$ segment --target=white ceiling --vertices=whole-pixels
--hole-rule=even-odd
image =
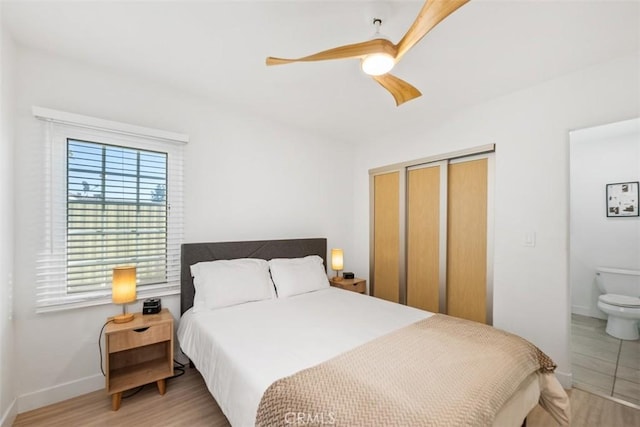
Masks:
[[[204,94],[219,102],[336,139],[359,141],[419,121],[436,120],[458,109],[529,86],[596,63],[640,51],[640,1],[473,0],[435,27],[400,63],[392,73],[421,89],[423,96],[398,108],[388,93],[360,71],[357,59],[265,67],[265,56],[298,57],[340,45],[366,40],[373,34],[372,18],[381,17],[384,21],[382,32],[397,43],[422,7],[422,1],[367,2],[363,1],[198,1],[61,2],[3,1],[3,20],[18,43],[63,56],[149,78],[194,93]]]

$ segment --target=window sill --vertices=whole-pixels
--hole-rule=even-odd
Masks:
[[[98,297],[79,301],[67,302],[62,302],[54,304],[38,306],[36,309],[36,313],[40,314],[45,313],[56,312],[89,307],[101,305],[114,304],[110,296]],[[136,302],[145,299],[153,297],[160,297],[180,294],[180,289],[172,288],[168,289],[153,289],[145,291],[143,290],[138,292]]]

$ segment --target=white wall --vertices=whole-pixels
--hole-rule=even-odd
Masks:
[[[568,177],[569,173],[568,144],[570,130],[640,116],[640,58],[634,55],[594,66],[460,112],[444,122],[425,121],[357,147],[355,170],[355,204],[354,215],[357,271],[368,272],[369,240],[369,222],[361,219],[369,217],[369,193],[368,170],[375,167],[491,143],[496,143],[495,170],[494,326],[523,335],[551,356],[558,365],[559,378],[565,386],[571,386],[569,345],[570,305],[568,279]],[[536,232],[537,243],[535,247],[525,247],[522,243],[526,231]],[[414,102],[430,102],[426,99]]]
[[[20,412],[105,386],[99,369],[98,334],[107,316],[115,314],[118,309],[110,305],[45,314],[35,314],[35,262],[42,221],[39,204],[42,179],[39,172],[42,138],[39,123],[31,116],[31,107],[35,105],[117,121],[189,134],[190,138],[185,157],[185,241],[213,241],[309,237],[327,237],[329,247],[344,247],[347,254],[352,252],[351,185],[353,151],[348,147],[237,111],[233,107],[169,89],[164,85],[109,70],[91,67],[23,48],[17,50],[16,91],[17,142],[15,155],[17,207],[15,257],[15,280],[16,350],[19,361],[18,408]],[[178,296],[163,297],[163,306],[167,306],[175,317],[179,315]]]
[[[572,312],[579,314],[606,319],[607,315],[597,308],[597,298],[600,293],[595,282],[595,269],[599,266],[635,269],[640,269],[640,217],[606,217],[606,184],[633,181],[640,181],[640,118],[601,126],[573,131],[570,136],[570,236],[570,275]]]
[[[13,279],[13,228],[14,224],[13,205],[14,199],[13,178],[13,153],[14,149],[13,134],[13,84],[14,44],[4,28],[0,28],[0,184],[0,426],[11,425],[15,416],[15,405],[16,391],[14,379],[14,350],[13,303],[12,293]],[[3,7],[0,3],[0,15]]]

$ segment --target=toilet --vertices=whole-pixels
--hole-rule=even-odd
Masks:
[[[640,336],[638,329],[640,321],[640,270],[625,269],[604,267],[597,267],[596,272],[596,282],[599,289],[602,293],[598,299],[597,307],[608,315],[606,331],[609,335],[624,340],[638,340]]]

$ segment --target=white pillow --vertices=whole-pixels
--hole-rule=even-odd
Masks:
[[[197,263],[191,266],[191,271],[194,281],[195,291],[193,312],[204,311],[259,300],[271,299],[275,297],[274,287],[270,277],[267,260],[246,258],[241,259],[223,260]]]
[[[325,271],[322,258],[316,255],[313,255],[302,258],[280,259],[273,259],[269,261],[271,275],[277,291],[278,297],[281,298],[318,290],[330,287],[330,285]]]

